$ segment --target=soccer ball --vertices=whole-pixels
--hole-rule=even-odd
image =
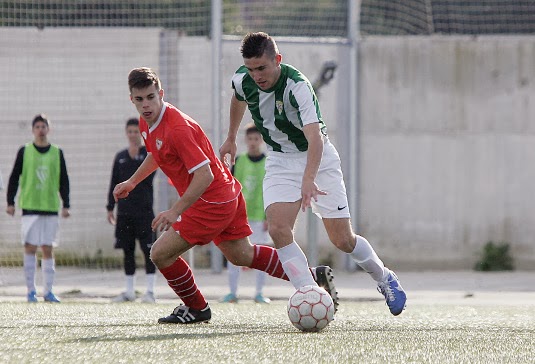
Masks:
[[[318,332],[327,326],[334,318],[335,307],[331,297],[322,287],[308,285],[297,289],[293,295],[289,299],[287,306],[288,317],[293,325],[300,330],[306,332]]]

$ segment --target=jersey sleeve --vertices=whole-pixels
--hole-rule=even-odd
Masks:
[[[180,127],[173,130],[173,139],[179,141],[178,143],[174,143],[173,148],[184,164],[184,165],[190,174],[199,168],[210,163],[210,160],[204,152],[199,142],[195,136],[194,130],[189,127]]]
[[[290,102],[299,112],[300,120],[303,126],[313,123],[320,122],[319,111],[319,106],[315,95],[310,84],[305,81],[296,83],[290,92]]]
[[[236,72],[232,78],[232,89],[233,87],[235,97],[240,101],[245,101],[245,97],[242,85],[243,78],[245,77],[245,73],[241,72],[241,68],[240,69],[237,73]]]
[[[9,179],[7,193],[7,206],[15,205],[15,198],[19,185],[19,179],[22,172],[23,162],[23,157],[25,148],[23,145],[19,150]]]

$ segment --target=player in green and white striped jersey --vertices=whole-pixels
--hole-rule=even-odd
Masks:
[[[228,153],[233,164],[237,149],[236,138],[242,118],[247,107],[270,150],[266,162],[266,173],[263,185],[264,203],[270,234],[276,247],[279,258],[288,277],[296,289],[306,285],[317,285],[309,271],[306,257],[294,239],[293,230],[299,209],[306,210],[309,206],[322,220],[332,243],[339,249],[345,252],[377,282],[379,291],[383,294],[392,315],[399,315],[405,307],[406,295],[395,273],[386,267],[366,239],[354,233],[350,223],[350,216],[339,156],[335,148],[329,141],[317,98],[309,80],[294,67],[282,63],[282,57],[273,38],[264,32],[248,33],[242,41],[241,51],[244,63],[237,71],[231,80],[234,91],[230,107],[230,124],[227,139],[220,149],[220,156],[224,161]]]
[[[317,98],[308,79],[299,71],[290,65],[280,64],[280,76],[277,82],[267,89],[261,89],[249,74],[246,66],[240,67],[232,79],[236,99],[240,101],[246,101],[257,127],[262,133],[264,140],[271,150],[284,153],[306,152],[308,148],[308,142],[302,130],[303,126],[314,123],[318,123],[322,135],[326,136],[326,128],[323,122]]]

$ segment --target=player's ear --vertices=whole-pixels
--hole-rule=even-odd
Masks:
[[[282,61],[282,55],[279,53],[278,53],[275,58],[277,65],[278,67]]]
[[[163,99],[164,95],[164,90],[162,89],[160,89],[159,92],[160,99]]]
[[[129,94],[130,101],[133,103],[134,103],[133,99],[132,94]]]

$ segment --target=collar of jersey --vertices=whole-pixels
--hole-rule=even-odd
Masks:
[[[152,125],[149,130],[149,133],[153,131],[157,128],[161,121],[165,112],[166,108],[166,104],[167,103],[163,102],[163,105],[158,119],[155,124]]]

